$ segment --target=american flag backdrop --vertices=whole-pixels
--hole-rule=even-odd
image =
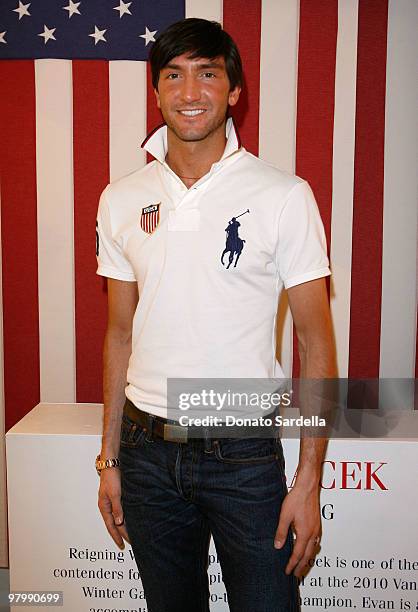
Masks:
[[[8,429],[39,402],[101,402],[101,351],[106,319],[105,280],[95,275],[95,221],[99,196],[106,184],[147,163],[139,143],[161,120],[155,105],[145,58],[153,40],[166,25],[185,15],[219,20],[238,43],[243,57],[246,86],[235,115],[243,145],[257,155],[310,181],[317,199],[327,233],[332,270],[330,297],[341,377],[414,377],[417,372],[417,126],[417,45],[418,3],[414,0],[199,0],[68,1],[38,0],[2,0],[0,12],[0,146],[3,344],[0,364],[4,379],[0,422]],[[291,319],[284,299],[280,308],[280,358],[286,375],[298,372]],[[0,566],[7,565],[4,476],[0,469],[0,488],[4,512],[0,513]]]

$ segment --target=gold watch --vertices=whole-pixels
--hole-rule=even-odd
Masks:
[[[106,468],[115,467],[119,467],[120,463],[119,458],[110,458],[105,460],[101,460],[99,455],[97,455],[95,463],[95,467],[98,475],[100,476],[102,470]]]

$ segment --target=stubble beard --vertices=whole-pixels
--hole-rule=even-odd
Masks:
[[[226,112],[225,115],[221,117],[216,117],[207,125],[201,128],[193,128],[193,127],[181,129],[174,122],[170,121],[170,117],[163,117],[168,127],[175,135],[178,139],[184,142],[199,142],[204,140],[209,137],[223,126],[226,121]]]

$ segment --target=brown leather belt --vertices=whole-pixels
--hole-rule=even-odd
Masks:
[[[141,410],[137,407],[128,399],[126,400],[123,411],[131,420],[138,424],[148,432],[147,435],[151,438],[153,434],[167,441],[179,443],[186,443],[194,439],[199,439],[204,441],[206,447],[210,446],[211,440],[219,437],[219,427],[214,435],[211,435],[211,430],[203,427],[199,428],[177,425],[175,421],[170,421],[166,419]],[[251,428],[247,431],[242,429],[236,437],[258,437],[272,437],[272,431],[270,427]],[[227,435],[232,436],[232,430]]]
[[[164,418],[163,418],[138,409],[128,398],[125,403],[123,411],[125,415],[148,431],[150,435],[155,434],[159,437],[165,440],[180,443],[184,443],[188,442],[188,427],[184,426],[176,425]]]

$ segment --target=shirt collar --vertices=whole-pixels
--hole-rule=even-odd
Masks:
[[[167,125],[164,123],[153,130],[146,138],[140,146],[160,162],[164,164],[167,153]],[[241,143],[239,135],[232,117],[228,117],[226,124],[226,136],[227,140],[224,152],[221,158],[221,161],[233,154],[241,148]]]

